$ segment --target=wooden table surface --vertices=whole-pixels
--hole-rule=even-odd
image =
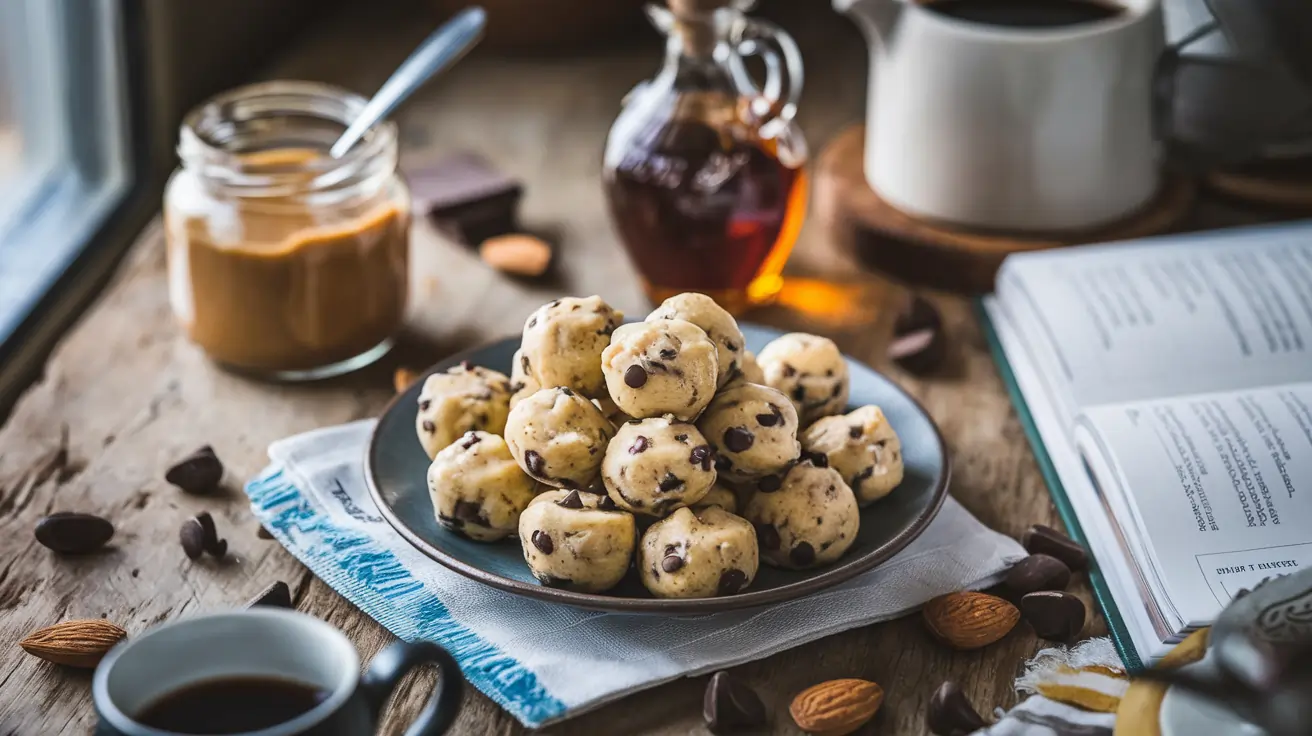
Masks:
[[[599,294],[633,315],[648,308],[606,218],[599,183],[601,145],[626,90],[656,70],[660,43],[651,33],[638,41],[569,58],[502,59],[476,53],[414,101],[400,115],[405,166],[467,148],[483,152],[528,183],[524,220],[560,239],[558,274],[549,282],[527,286],[484,267],[470,250],[441,239],[427,222],[416,223],[414,312],[404,343],[385,363],[344,379],[292,387],[254,382],[222,372],[186,341],[172,320],[166,291],[163,242],[157,225],[145,231],[111,285],[51,355],[43,378],[18,402],[0,434],[0,734],[87,733],[94,723],[87,673],[55,666],[25,654],[15,644],[31,630],[68,618],[105,617],[135,634],[179,616],[240,605],[275,579],[290,583],[297,607],[344,630],[367,660],[393,637],[315,577],[275,543],[259,539],[240,484],[265,466],[267,444],[292,433],[376,415],[392,393],[390,372],[397,365],[423,366],[459,348],[516,331],[531,308],[560,294]],[[948,364],[936,377],[913,378],[881,357],[899,290],[854,267],[809,223],[788,271],[793,275],[779,305],[750,319],[830,335],[849,353],[886,372],[921,400],[943,429],[955,467],[951,494],[988,526],[1014,536],[1035,522],[1054,524],[1058,520],[967,300],[937,295],[954,346]],[[883,685],[887,700],[866,733],[921,734],[928,697],[944,679],[955,679],[983,712],[1014,702],[1011,682],[1022,662],[1042,645],[1023,624],[997,644],[976,652],[954,652],[932,641],[916,616],[843,633],[736,669],[766,700],[776,732],[797,732],[785,710],[794,692],[825,679],[860,676]],[[318,26],[269,76],[328,80],[364,91],[373,90],[430,26],[430,20],[357,12]],[[780,18],[798,36],[807,59],[809,85],[799,120],[814,149],[864,112],[866,47],[853,28],[820,5]],[[547,730],[551,733],[701,733],[700,701],[706,677],[669,683]],[[86,558],[59,558],[33,540],[33,525],[51,511],[100,513],[118,527],[111,549]],[[161,480],[169,464],[202,444],[212,444],[228,467],[227,492],[210,500],[184,495]],[[232,552],[225,563],[189,562],[176,541],[180,522],[203,509],[211,511]],[[456,733],[519,733],[524,729],[485,697],[469,689]],[[426,672],[403,683],[384,732],[398,734],[429,692],[433,675]],[[1095,617],[1085,634],[1104,634],[1104,623]],[[1081,577],[1072,589],[1088,601],[1088,586]]]

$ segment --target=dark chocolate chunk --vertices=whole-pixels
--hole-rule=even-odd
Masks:
[[[553,576],[547,573],[539,573],[535,572],[534,575],[544,586],[555,588],[565,588],[571,586],[573,583],[572,579]]]
[[[460,153],[424,167],[405,171],[417,212],[428,212],[442,232],[456,240],[470,244],[480,243],[487,238],[516,230],[517,209],[524,190],[521,183],[498,170],[487,159],[472,153]]]
[[[663,359],[667,360],[671,360],[677,357],[677,351],[673,349],[667,348],[659,351],[659,356]]]
[[[789,556],[791,561],[797,565],[804,566],[812,564],[815,560],[815,551],[813,546],[807,542],[800,542],[791,550]]]
[[[115,530],[113,524],[104,518],[90,514],[67,512],[59,512],[44,517],[36,524],[34,532],[36,540],[44,546],[58,553],[72,555],[89,553],[102,547],[112,538]]]
[[[715,460],[715,466],[718,472],[723,473],[731,471],[733,466],[727,456],[721,454],[717,454]]]
[[[426,399],[419,402],[419,411],[428,411],[431,407],[431,400]]]
[[[765,427],[771,427],[778,423],[779,417],[773,413],[767,413],[765,414],[758,414],[755,418],[758,424]]]
[[[193,518],[187,520],[181,527],[179,536],[181,545],[187,557],[193,560],[198,559],[204,551],[205,545],[205,534],[200,522]]]
[[[559,391],[565,395],[571,397],[575,395],[573,391],[567,387],[559,387]]]
[[[421,426],[424,431],[430,434],[435,432],[435,424],[430,420],[424,420]]]
[[[835,398],[839,397],[842,393],[844,389],[844,385],[842,381],[836,382],[831,391],[830,397]]]
[[[290,587],[284,581],[275,581],[249,601],[246,605],[247,608],[260,606],[290,609],[294,608]]]
[[[858,472],[856,476],[853,477],[851,484],[851,488],[855,491],[859,489],[863,482],[871,477],[873,473],[874,467],[870,466]]]
[[[580,509],[584,507],[578,491],[575,490],[570,492],[567,496],[558,501],[557,505],[564,508],[573,509]]]
[[[782,485],[782,478],[777,475],[769,475],[761,478],[756,485],[759,491],[768,493],[778,491]]]
[[[1035,554],[1023,559],[1010,568],[1003,582],[1011,593],[1022,595],[1039,591],[1064,590],[1070,582],[1071,574],[1070,569],[1058,559],[1045,554]]]
[[[639,365],[632,365],[625,370],[624,378],[625,384],[631,388],[637,389],[643,387],[646,383],[648,379],[646,371]]]
[[[731,595],[740,591],[746,583],[747,579],[746,575],[742,570],[734,569],[729,569],[722,573],[717,586],[717,595]]]
[[[947,680],[935,691],[928,705],[927,725],[931,732],[937,736],[965,736],[987,727],[987,723],[974,708],[956,683]]]
[[[799,383],[792,388],[791,393],[793,400],[800,403],[805,401],[806,397],[806,390],[804,386]]]
[[[258,526],[257,534],[258,538],[266,540],[271,540],[275,539],[272,533],[268,531],[268,529],[262,525]]]
[[[171,467],[166,472],[164,480],[188,493],[204,494],[213,492],[218,488],[224,473],[224,467],[210,445],[205,445]]]
[[[670,492],[681,488],[685,485],[684,481],[672,473],[668,472],[658,485],[661,492]]]
[[[1030,554],[1046,554],[1061,561],[1073,571],[1079,571],[1088,567],[1088,559],[1086,551],[1076,542],[1053,528],[1043,525],[1033,525],[1022,535],[1021,543]]]
[[[761,547],[770,550],[775,550],[779,549],[781,542],[780,536],[777,529],[772,524],[755,524],[758,541]]]
[[[628,450],[629,453],[634,455],[639,454],[645,451],[649,448],[650,444],[649,440],[644,436],[638,436]]]
[[[616,511],[618,508],[613,499],[608,495],[604,495],[598,504],[598,509],[604,511]]]
[[[824,453],[814,452],[802,452],[802,460],[809,463],[815,467],[820,468],[825,468],[829,467],[829,459]]]
[[[661,567],[664,572],[669,573],[676,572],[684,566],[684,560],[676,554],[671,554],[664,557],[661,562]]]
[[[693,448],[690,454],[689,459],[692,464],[701,466],[704,471],[709,471],[713,465],[714,457],[714,450],[708,445],[701,445]]]
[[[790,377],[794,376],[797,372],[795,368],[789,364],[785,363],[782,366],[782,373],[784,377]]]
[[[468,450],[481,441],[481,437],[472,431],[466,433],[463,440],[460,444],[461,449]]]
[[[487,522],[480,504],[476,502],[462,501],[457,501],[454,508],[454,517],[468,523],[474,523],[486,526]]]
[[[930,374],[942,365],[947,353],[947,340],[940,314],[931,302],[920,296],[914,296],[895,321],[893,338],[888,347],[887,354],[891,360],[907,371],[916,374]]]
[[[1072,640],[1080,634],[1084,626],[1087,611],[1085,605],[1081,599],[1071,594],[1058,591],[1039,591],[1022,596],[1019,607],[1023,615],[1040,638],[1064,642]]]
[[[724,432],[723,441],[725,448],[732,452],[739,453],[743,452],[751,448],[754,442],[754,436],[750,431],[743,427],[731,427]]]
[[[551,555],[554,551],[554,544],[550,536],[545,532],[541,530],[535,530],[531,536],[531,543],[542,553],[546,555]]]
[[[526,355],[521,355],[520,361],[522,372],[526,375],[530,375],[531,373],[530,359]]]
[[[675,440],[681,443],[687,443],[689,436],[681,433],[674,436]]]
[[[749,729],[755,729],[766,724],[767,720],[766,708],[757,694],[746,685],[738,681],[725,671],[721,671],[714,674],[707,686],[703,700],[703,716],[709,730],[714,734],[722,734]]]
[[[545,461],[539,453],[533,450],[526,450],[524,454],[524,464],[529,473],[535,476],[542,477],[545,471]]]
[[[864,432],[864,428],[858,425],[854,425],[849,428],[849,437],[852,439],[859,439],[863,436]]]

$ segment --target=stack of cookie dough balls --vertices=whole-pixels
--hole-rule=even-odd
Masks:
[[[700,598],[738,594],[753,585],[760,563],[786,569],[807,569],[832,563],[849,550],[859,530],[861,508],[890,493],[903,478],[900,440],[878,407],[865,405],[846,414],[849,389],[848,368],[836,346],[825,338],[799,333],[782,336],[753,356],[735,319],[704,294],[680,294],[659,305],[643,322],[622,324],[623,315],[598,297],[558,299],[530,314],[509,375],[467,365],[428,379],[421,395],[418,436],[433,460],[428,479],[437,519],[446,529],[478,541],[493,542],[517,534],[527,565],[541,584],[585,592],[605,592],[632,573],[657,598]]]

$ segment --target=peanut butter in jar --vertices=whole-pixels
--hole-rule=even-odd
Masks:
[[[322,378],[362,367],[384,354],[403,322],[408,292],[409,194],[396,173],[395,127],[380,126],[340,160],[323,153],[365,101],[339,89],[307,83],[276,82],[239,89],[199,107],[184,123],[179,151],[184,163],[170,181],[164,202],[171,304],[187,335],[215,361],[239,371],[287,380]]]

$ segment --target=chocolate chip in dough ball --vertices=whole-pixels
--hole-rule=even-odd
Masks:
[[[846,362],[835,344],[830,339],[803,333],[789,333],[769,343],[758,356],[758,361],[764,374],[766,383],[788,396],[793,403],[804,427],[821,417],[840,413],[846,408],[849,392],[849,377]]]
[[[903,478],[904,470],[900,440],[880,408],[873,405],[867,405],[844,415],[821,418],[805,430],[800,437],[805,451],[819,454],[827,458],[829,465],[838,471],[854,492],[860,505],[865,506],[886,496],[900,484]]]
[[[715,394],[718,371],[718,360],[716,347],[701,328],[683,320],[670,319],[624,325],[616,330],[609,346],[602,352],[602,368],[611,398],[624,413],[636,418],[649,418],[670,414],[679,419],[690,420],[697,417]]]
[[[573,490],[553,490],[537,496],[519,517],[519,535],[525,560],[535,578],[545,585],[583,592],[602,592],[615,586],[628,571],[637,540],[637,530],[633,515],[608,505],[609,497]]]
[[[541,390],[523,399],[511,410],[505,426],[505,439],[514,457],[530,476],[553,487],[585,489],[597,479],[606,447],[614,432],[614,427],[591,401],[564,386]]]
[[[600,356],[611,340],[612,334],[623,320],[623,313],[612,308],[597,295],[585,298],[567,297],[552,302],[539,308],[526,321],[520,349],[520,358],[526,375],[532,377],[541,388],[566,386],[592,399],[605,394],[605,380],[601,371]]]
[[[515,461],[501,436],[473,430],[439,452],[429,468],[427,475],[428,486],[438,522],[447,529],[477,541],[495,541],[516,533],[520,514],[537,494],[540,485],[525,474]]]
[[[718,363],[717,386],[722,388],[740,372],[740,360],[745,348],[745,340],[736,320],[710,297],[699,293],[684,293],[668,298],[646,318],[647,322],[676,319],[690,322],[703,330],[716,347]]]
[[[468,431],[486,431],[497,435],[504,430],[512,391],[510,379],[498,372],[466,362],[428,377],[425,381],[419,396],[416,429],[420,442],[430,459]]]

